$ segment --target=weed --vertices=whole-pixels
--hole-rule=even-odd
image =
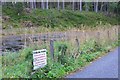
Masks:
[[[54,45],[55,49],[55,59],[53,60],[52,60],[48,48],[47,57],[47,64],[46,66],[35,71],[35,73],[31,75],[32,71],[33,72],[32,68],[33,70],[32,60],[33,62],[32,54],[32,50],[34,50],[34,47],[29,48],[29,47],[22,50],[17,53],[9,53],[6,55],[1,56],[0,59],[2,59],[2,66],[3,78],[36,78],[58,78],[62,77],[68,73],[77,69],[83,67],[90,62],[96,59],[100,56],[102,55],[102,53],[112,48],[113,47],[117,46],[116,43],[114,43],[107,45],[98,43],[94,40],[89,40],[82,44],[81,45],[81,49],[82,54],[78,53],[81,55],[76,58],[72,57],[74,56],[73,50],[70,50],[75,48],[77,47],[71,46],[70,46],[71,44],[67,42],[63,41],[56,41]],[[58,57],[59,59],[57,60],[56,58]],[[38,48],[42,48],[42,45],[41,47]]]

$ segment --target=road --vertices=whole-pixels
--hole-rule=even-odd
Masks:
[[[92,63],[81,71],[78,71],[67,76],[65,77],[68,78],[118,78],[118,50],[120,50],[120,47],[118,48],[113,51],[109,53],[105,56]]]

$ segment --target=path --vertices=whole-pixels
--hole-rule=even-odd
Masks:
[[[118,49],[120,50],[120,46],[119,48],[116,49],[112,52],[111,52],[107,55],[99,59],[91,64],[81,71],[78,71],[75,73],[68,75],[67,78],[118,78]]]

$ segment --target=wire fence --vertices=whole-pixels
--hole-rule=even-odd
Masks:
[[[107,29],[91,30],[71,30],[64,32],[57,32],[59,31],[54,32],[50,32],[37,34],[29,34],[25,33],[24,35],[15,36],[13,35],[5,37],[2,38],[2,48],[1,46],[2,51],[10,50],[11,51],[17,51],[24,48],[28,46],[35,45],[39,46],[40,45],[49,44],[51,40],[56,41],[67,41],[71,43],[72,44],[76,44],[76,41],[79,45],[78,46],[82,43],[90,39],[94,39],[98,42],[100,42],[104,40],[109,41],[107,40],[112,41],[116,41],[118,38],[118,26],[114,26],[116,27],[112,27]],[[34,29],[33,32],[34,33]]]

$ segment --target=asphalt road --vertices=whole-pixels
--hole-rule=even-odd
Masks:
[[[92,63],[81,71],[78,71],[74,73],[67,76],[66,78],[118,78],[118,49],[119,49],[120,52],[120,46],[119,48],[115,49],[115,50],[109,53],[105,56]]]

